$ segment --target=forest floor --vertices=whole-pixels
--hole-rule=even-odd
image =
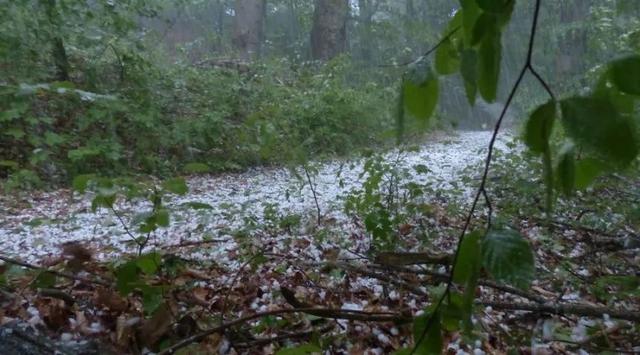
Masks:
[[[433,137],[428,144],[411,151],[385,153],[383,161],[389,161],[410,180],[430,188],[424,203],[430,206],[422,217],[400,226],[395,232],[404,252],[428,251],[419,262],[391,262],[382,256],[403,258],[409,254],[372,254],[372,239],[362,220],[344,212],[344,202],[366,184],[367,159],[314,164],[310,175],[315,197],[302,170],[299,178],[289,170],[278,168],[253,169],[245,173],[190,177],[188,195],[172,197],[165,203],[171,211],[171,225],[155,232],[144,252],[153,254],[151,265],[139,257],[132,272],[144,274],[132,293],[125,297],[115,291],[126,268],[113,268],[112,263],[136,257],[137,248],[131,241],[137,214],[151,207],[146,203],[120,201],[114,211],[91,212],[91,198],[68,190],[1,197],[0,256],[8,262],[2,267],[8,288],[0,288],[0,324],[18,320],[58,341],[48,345],[64,352],[80,342],[97,339],[100,353],[181,352],[185,354],[208,353],[271,353],[304,343],[312,350],[318,345],[330,353],[383,354],[408,346],[412,342],[411,318],[420,315],[447,276],[449,257],[455,246],[465,210],[490,138],[490,132],[467,132]],[[640,352],[640,290],[637,283],[640,261],[638,250],[618,247],[638,232],[630,228],[609,232],[575,226],[566,217],[557,222],[554,241],[545,234],[541,221],[524,220],[517,226],[535,248],[538,274],[530,290],[521,290],[484,280],[479,285],[473,337],[452,331],[444,340],[449,353],[559,353]],[[205,331],[221,324],[248,317],[239,323],[225,326],[219,331]],[[13,267],[17,261],[36,273]],[[497,144],[501,150],[508,146],[506,138]]]

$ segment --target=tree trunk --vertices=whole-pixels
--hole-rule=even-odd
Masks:
[[[52,55],[56,69],[55,80],[62,81],[68,81],[70,77],[69,76],[70,66],[62,37],[58,36],[60,32],[60,24],[61,20],[56,8],[56,0],[49,0],[45,3],[48,20],[51,26],[52,32],[56,33],[52,39]]]
[[[587,32],[585,26],[576,26],[573,29],[562,32],[558,37],[559,49],[556,54],[555,61],[556,73],[557,77],[568,80],[567,76],[576,75],[581,75],[584,71],[584,57],[586,53],[588,44]],[[564,27],[569,27],[573,24],[582,23],[588,19],[590,6],[590,1],[578,0],[577,3],[567,2],[563,2],[559,3],[560,9],[559,13],[560,21]]]
[[[235,0],[235,12],[232,43],[239,53],[242,60],[252,60],[260,57],[262,44],[264,37],[264,17],[266,9],[265,0]]]
[[[346,47],[346,25],[349,7],[348,0],[316,0],[311,35],[311,50],[313,59],[326,61],[345,51]]]
[[[367,63],[371,63],[372,51],[372,18],[374,13],[373,4],[373,0],[358,0],[359,12],[360,41],[360,49],[361,59]]]

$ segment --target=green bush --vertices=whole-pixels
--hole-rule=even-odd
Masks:
[[[180,173],[186,164],[196,162],[208,165],[211,171],[235,169],[258,164],[282,163],[301,157],[348,154],[357,148],[383,142],[384,132],[392,128],[391,109],[387,107],[391,93],[386,89],[372,83],[359,87],[350,85],[346,78],[351,69],[348,60],[340,59],[321,68],[303,67],[292,73],[290,64],[282,61],[256,65],[247,72],[220,68],[199,68],[191,66],[175,66],[165,72],[141,59],[144,64],[128,70],[128,79],[112,90],[113,94],[102,95],[80,89],[81,84],[58,82],[47,84],[3,84],[0,93],[1,171],[4,176],[15,176],[18,171],[29,170],[50,184],[67,184],[74,175],[89,173],[109,175],[133,173],[152,174],[164,176]]]

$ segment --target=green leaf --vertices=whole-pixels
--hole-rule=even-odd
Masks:
[[[86,190],[90,181],[95,178],[95,174],[85,174],[83,175],[79,175],[75,177],[74,178],[72,184],[73,189],[78,192],[83,194]]]
[[[440,45],[435,54],[435,68],[438,73],[442,75],[449,75],[455,73],[459,70],[460,66],[460,57],[459,53],[453,44],[451,38],[449,38]]]
[[[55,286],[56,282],[56,277],[53,273],[44,271],[39,273],[35,280],[33,284],[33,287],[38,288],[52,288]]]
[[[552,133],[556,115],[556,102],[552,100],[538,107],[531,115],[526,124],[524,139],[525,143],[532,152],[543,154],[543,172],[546,189],[545,198],[545,210],[550,214],[553,207],[553,170],[551,152],[549,145],[549,140]]]
[[[497,31],[493,31],[485,35],[484,39],[481,42],[478,51],[478,85],[479,91],[484,100],[488,102],[496,101],[499,76],[500,72],[501,52],[502,48],[501,43],[501,34]]]
[[[66,140],[65,136],[60,135],[53,132],[46,131],[45,136],[45,143],[49,146],[53,147],[61,144],[65,142]]]
[[[322,353],[322,349],[316,345],[312,344],[305,344],[295,347],[282,349],[276,352],[276,355],[305,355],[318,353],[318,354]]]
[[[116,195],[114,194],[97,194],[92,201],[92,205],[91,207],[93,212],[97,211],[98,208],[103,207],[109,209],[113,208],[113,206],[116,200]]]
[[[463,32],[466,45],[471,45],[474,27],[476,22],[482,11],[478,6],[475,0],[460,0],[461,5],[463,14],[462,16]]]
[[[471,49],[467,49],[462,52],[461,59],[461,74],[464,81],[465,87],[465,91],[469,104],[473,106],[475,103],[477,94],[478,66],[477,52]]]
[[[162,258],[160,254],[154,252],[147,254],[141,256],[136,259],[135,264],[141,271],[148,275],[154,274],[158,269],[162,262]]]
[[[488,13],[482,13],[478,18],[474,25],[473,30],[471,41],[471,45],[475,46],[488,37],[493,36],[500,33],[499,31],[497,17],[496,15]]]
[[[536,108],[527,121],[524,140],[529,149],[536,153],[545,153],[549,148],[549,139],[552,132],[556,114],[556,101],[549,101],[549,102]]]
[[[163,227],[168,227],[170,224],[170,215],[168,210],[166,209],[161,209],[155,212],[155,220],[157,225]]]
[[[558,162],[556,167],[557,181],[557,185],[564,194],[568,196],[572,195],[575,188],[576,176],[576,171],[575,150],[572,145],[566,145],[563,149],[559,156]]]
[[[116,287],[120,294],[124,296],[128,295],[135,287],[135,283],[139,280],[138,269],[136,261],[130,261],[118,267],[115,271],[116,281]]]
[[[470,331],[472,327],[471,318],[475,294],[482,264],[482,246],[483,234],[479,231],[475,231],[465,236],[461,245],[454,272],[453,281],[457,284],[465,286],[462,294],[456,293],[452,293],[451,302],[447,306],[450,310],[455,310],[459,313],[458,320],[467,331]]]
[[[499,230],[491,229],[484,238],[482,244],[482,253],[483,265],[486,270],[495,280],[509,284],[522,289],[527,289],[535,274],[534,256],[530,246],[526,239],[517,232],[512,230],[506,229]]]
[[[578,161],[575,165],[575,187],[579,190],[587,188],[606,168],[605,164],[598,160],[593,158],[586,158]]]
[[[461,244],[453,276],[453,281],[458,284],[464,285],[480,270],[482,258],[482,233],[478,231],[475,231],[465,236]]]
[[[480,8],[485,11],[495,13],[504,13],[508,11],[510,7],[512,7],[515,0],[475,0]]]
[[[14,170],[19,168],[19,163],[15,161],[11,160],[0,160],[0,167],[7,168],[10,170]]]
[[[3,134],[9,136],[13,137],[15,139],[20,139],[24,137],[25,135],[25,133],[23,129],[22,128],[14,127],[13,128],[9,128],[4,130]]]
[[[410,80],[405,80],[403,86],[403,92],[404,106],[406,111],[418,119],[426,122],[433,115],[438,100],[439,86],[437,77],[430,71],[429,71],[425,80],[421,84],[416,84]]]
[[[183,169],[185,173],[190,173],[194,174],[201,173],[207,173],[211,170],[207,164],[199,163],[190,163],[186,165],[185,165],[184,169]]]
[[[441,322],[441,317],[440,312],[436,310],[431,321],[428,329],[426,329],[430,316],[430,313],[426,313],[414,319],[413,329],[414,341],[416,341],[414,354],[421,355],[439,355],[442,353],[443,345]]]
[[[634,95],[640,95],[640,56],[632,56],[615,61],[610,64],[610,72],[611,80],[616,87],[622,92]]]
[[[466,323],[471,322],[471,309],[466,309],[464,300],[462,294],[452,289],[449,294],[446,301],[440,307],[442,322],[442,328],[448,332],[454,332],[460,330]]]
[[[143,299],[142,298],[143,309],[146,314],[151,314],[155,312],[163,304],[164,298],[163,296],[164,292],[164,287],[160,286],[150,286],[146,284],[137,284],[135,288],[139,288],[142,291]]]
[[[188,188],[186,182],[183,178],[172,178],[174,179],[170,179],[163,182],[163,188],[169,192],[179,195],[184,195],[188,192]]]
[[[609,100],[599,97],[572,97],[561,102],[563,124],[568,136],[581,146],[595,152],[607,161],[611,161],[619,165],[626,166],[636,158],[640,149],[635,126],[629,118],[620,114],[615,107]]]

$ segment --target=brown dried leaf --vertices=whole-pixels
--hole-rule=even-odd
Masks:
[[[170,330],[173,323],[173,317],[168,306],[166,304],[162,304],[150,319],[144,321],[142,326],[140,329],[139,338],[143,344],[150,348],[154,345]]]
[[[104,288],[97,288],[95,295],[95,302],[96,304],[108,309],[113,312],[120,313],[125,311],[128,309],[128,305],[127,301],[118,294],[108,289]]]

